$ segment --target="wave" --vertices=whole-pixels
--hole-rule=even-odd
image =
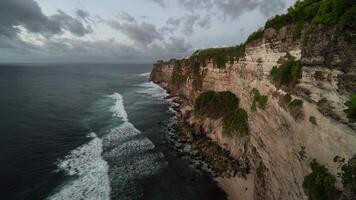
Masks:
[[[167,91],[163,89],[163,88],[156,84],[152,82],[146,82],[139,85],[142,89],[141,89],[137,91],[138,93],[152,96],[152,97],[161,99],[167,97],[168,95]]]
[[[121,118],[124,122],[122,124],[110,130],[103,138],[103,145],[104,151],[102,155],[104,159],[108,161],[110,167],[109,170],[109,176],[112,187],[112,193],[115,199],[140,199],[140,193],[135,186],[137,179],[153,174],[160,168],[160,164],[158,161],[163,157],[158,153],[154,151],[155,145],[139,130],[130,122],[129,122],[123,99],[121,95],[117,93],[109,96],[111,98],[116,101],[109,111],[113,113],[113,116]]]
[[[146,73],[139,74],[139,76],[146,77],[148,77],[150,74],[150,72],[146,72]]]
[[[65,200],[69,199],[74,200],[80,200],[84,199],[95,200],[99,199],[102,200],[109,200],[111,191],[109,178],[108,171],[108,166],[107,162],[103,159],[101,155],[103,151],[103,147],[102,140],[97,137],[95,133],[92,133],[88,136],[92,138],[91,141],[72,151],[58,164],[58,168],[63,171],[68,175],[76,178],[72,179],[63,186],[60,191],[56,193],[48,198],[50,200]]]
[[[60,189],[58,192],[48,198],[50,200],[63,200],[67,199],[76,200],[82,199],[97,200],[107,200],[111,198],[118,199],[141,199],[140,189],[137,185],[137,179],[154,174],[162,166],[161,160],[165,157],[160,153],[154,151],[155,145],[139,130],[129,121],[122,94],[116,93],[104,97],[109,98],[113,101],[111,107],[101,108],[102,112],[111,112],[113,117],[119,117],[122,121],[120,125],[108,130],[103,130],[105,134],[100,139],[94,132],[89,135],[92,139],[87,143],[76,149],[71,151],[64,159],[59,162],[58,168],[71,177]]]
[[[113,114],[113,116],[121,118],[124,122],[128,122],[128,116],[124,106],[124,101],[122,95],[118,93],[115,93],[112,95],[107,96],[109,97],[115,100],[115,101],[114,105],[110,108],[110,110]]]

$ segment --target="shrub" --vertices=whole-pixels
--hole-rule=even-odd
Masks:
[[[296,40],[301,38],[301,36],[304,22],[303,24],[303,22],[299,22],[295,24],[293,28],[293,40]]]
[[[227,136],[232,137],[235,133],[239,133],[239,134],[241,137],[246,135],[247,133],[248,135],[248,115],[246,111],[244,109],[240,108],[237,108],[223,118],[223,134]]]
[[[284,95],[283,100],[285,103],[289,104],[292,100],[292,98],[290,94],[288,93]]]
[[[252,106],[251,104],[251,109],[252,111],[256,111],[257,109],[257,104],[260,108],[265,109],[266,103],[267,105],[268,97],[264,95],[261,95],[259,91],[257,90],[259,89],[254,88],[251,93],[253,97]]]
[[[341,18],[340,19],[338,23],[339,26],[343,28],[351,28],[356,26],[356,7],[355,4],[352,8],[345,12]]]
[[[345,110],[344,110],[347,115],[348,118],[354,121],[356,121],[356,94],[353,94],[350,98],[345,104],[348,108]]]
[[[304,0],[300,1],[297,1],[294,6],[289,8],[287,14],[278,15],[267,21],[264,28],[274,27],[272,28],[279,29],[286,25],[294,24],[297,25],[303,22],[310,22],[311,26],[314,26],[318,24],[322,24],[330,26],[337,25],[343,28],[350,28],[354,27],[356,16],[356,7],[352,0]]]
[[[268,20],[265,25],[266,28],[272,27],[276,29],[279,29],[286,25],[291,23],[292,21],[292,20],[289,14],[283,14],[281,15],[277,15],[274,17]]]
[[[227,91],[223,92],[221,92],[208,91],[200,94],[195,101],[195,103],[194,110],[196,114],[207,117],[212,118],[219,118],[226,115],[234,109],[238,107],[238,98],[232,93]]]
[[[261,38],[264,32],[264,30],[262,29],[260,29],[256,31],[251,34],[248,38],[245,44],[255,40]]]
[[[173,85],[180,86],[185,80],[185,76],[182,75],[182,69],[180,61],[173,59],[170,61],[173,62],[174,68],[173,66],[173,71],[171,77],[171,79],[170,80]]]
[[[225,68],[225,65],[227,61],[227,58],[223,52],[218,52],[218,53],[214,55],[214,61],[218,68]]]
[[[172,74],[171,79],[171,83],[175,85],[179,86],[185,81],[185,77],[183,75],[177,74]]]
[[[262,179],[264,175],[263,170],[262,164],[260,164],[256,169],[256,175],[258,179]]]
[[[348,187],[352,188],[350,189],[356,193],[356,158],[351,158],[349,161],[345,162],[342,163],[341,168],[341,172],[338,174],[341,179],[342,185],[343,183],[344,188]]]
[[[240,57],[244,56],[245,50],[245,46],[242,44],[233,47],[221,48],[213,48],[201,50],[196,51],[191,58],[195,58],[199,60],[199,62],[205,63],[204,62],[209,59],[212,59],[218,68],[224,68],[226,63],[230,58],[230,63],[232,62],[234,58],[237,58],[237,61]]]
[[[336,179],[328,170],[325,166],[321,165],[314,160],[313,160],[310,165],[312,172],[308,175],[304,177],[303,186],[304,189],[310,200],[325,200],[334,199],[335,197],[336,192],[335,185]]]
[[[294,100],[290,102],[288,106],[291,107],[301,107],[303,105],[303,101],[298,99],[294,99]]]
[[[287,62],[279,67],[273,67],[270,73],[271,76],[274,82],[280,85],[290,85],[292,86],[296,84],[297,82],[301,77],[301,67],[299,61],[295,61],[295,58],[289,55],[288,54],[288,58]]]

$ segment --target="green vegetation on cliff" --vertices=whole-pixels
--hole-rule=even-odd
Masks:
[[[224,48],[213,48],[201,50],[199,50],[192,55],[190,59],[195,58],[197,58],[201,63],[205,63],[207,60],[211,60],[215,63],[218,68],[225,68],[226,63],[229,61],[231,62],[229,63],[233,63],[233,61],[237,60],[241,57],[244,56],[245,49],[243,44],[232,47]]]
[[[295,58],[290,55],[287,55],[288,59],[284,64],[279,67],[273,67],[270,73],[272,79],[277,85],[282,86],[294,86],[301,77],[302,73],[301,68],[299,61],[296,61]]]
[[[207,91],[200,94],[195,101],[194,111],[196,115],[210,118],[217,119],[222,117],[223,135],[230,137],[237,133],[241,136],[248,134],[248,119],[247,112],[243,109],[238,107],[238,98],[232,93],[228,91],[222,92]]]
[[[251,93],[253,99],[251,107],[252,112],[253,111],[257,111],[257,106],[263,109],[265,109],[268,99],[268,97],[264,95],[261,95],[258,89],[254,88]]]
[[[194,110],[196,114],[207,117],[216,119],[224,116],[229,113],[233,109],[238,107],[238,98],[232,93],[228,91],[222,92],[207,91],[200,94],[195,101],[195,103]]]
[[[170,61],[173,62],[174,68],[173,66],[173,71],[171,77],[171,83],[174,85],[179,87],[180,86],[183,84],[186,78],[185,77],[182,73],[182,69],[181,62],[179,60],[173,59]]]
[[[349,161],[345,162],[343,159],[341,167],[341,172],[338,174],[341,179],[341,181],[343,184],[344,188],[345,188],[349,187],[354,193],[356,196],[356,157],[353,158],[352,157]]]
[[[298,0],[295,5],[289,8],[287,13],[281,15],[277,15],[266,22],[264,27],[251,34],[248,38],[245,43],[233,47],[221,48],[214,48],[199,50],[194,53],[191,57],[196,59],[200,64],[204,64],[208,60],[212,60],[218,68],[224,68],[227,62],[233,63],[234,61],[238,61],[240,57],[244,56],[246,44],[258,39],[262,37],[265,29],[270,28],[279,29],[287,25],[291,25],[293,28],[292,33],[293,39],[297,39],[301,38],[303,30],[312,30],[316,25],[320,24],[331,27],[336,26],[342,29],[354,29],[356,26],[356,4],[354,0]],[[164,61],[159,61],[160,63]]]
[[[304,0],[302,1],[298,0],[295,5],[289,8],[287,14],[278,15],[272,18],[266,22],[265,28],[274,27],[272,28],[279,29],[286,25],[294,25],[299,26],[305,22],[310,22],[310,25],[313,26],[320,24],[331,26],[336,25],[340,26],[342,28],[351,28],[355,26],[356,16],[356,9],[354,0]]]
[[[356,121],[356,94],[354,94],[350,97],[350,101],[349,99],[345,104],[348,108],[345,110],[345,114],[346,113],[348,118],[354,121]]]
[[[312,172],[308,175],[304,177],[303,187],[310,200],[328,200],[335,199],[336,191],[335,185],[336,179],[328,170],[324,165],[321,165],[314,160],[313,160],[310,165]]]
[[[264,32],[264,29],[260,28],[262,29],[259,29],[256,31],[250,34],[248,38],[247,39],[245,44],[249,43],[249,42],[253,41],[262,37]]]
[[[233,135],[236,133],[237,133],[242,137],[248,134],[248,115],[246,111],[244,109],[240,108],[237,108],[235,109],[223,118],[223,123],[222,121],[223,129],[223,134],[229,137],[235,136]]]

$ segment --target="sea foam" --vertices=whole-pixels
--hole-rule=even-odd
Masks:
[[[64,185],[58,192],[48,198],[48,199],[53,200],[65,200],[69,199],[74,200],[80,200],[84,199],[95,200],[99,199],[104,200],[110,200],[110,191],[111,191],[108,173],[108,166],[107,162],[103,159],[101,155],[103,151],[103,147],[102,140],[97,137],[95,133],[88,134],[92,139],[91,141],[72,151],[58,164],[59,169],[65,172],[67,175],[75,177],[66,183]]]
[[[142,89],[138,90],[137,92],[141,94],[144,94],[152,96],[152,97],[161,99],[168,96],[168,93],[163,88],[156,84],[152,82],[146,82],[139,85]]]
[[[114,93],[113,95],[109,95],[109,97],[110,97],[115,100],[115,101],[114,105],[110,108],[110,111],[114,114],[112,115],[121,118],[124,122],[128,122],[128,116],[124,106],[124,101],[122,95],[118,93]]]
[[[150,72],[146,72],[146,73],[139,74],[139,76],[146,77],[148,77],[150,74]]]

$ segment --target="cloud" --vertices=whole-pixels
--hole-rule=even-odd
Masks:
[[[165,3],[164,5],[163,0],[148,0],[155,3],[164,8],[165,8]]]
[[[126,12],[125,13],[124,11],[120,13],[119,16],[120,18],[128,22],[134,22],[135,20],[135,18]]]
[[[192,35],[192,34],[194,31],[194,26],[199,19],[199,16],[197,15],[188,15],[190,16],[185,16],[183,27],[183,33],[184,33],[188,36]]]
[[[83,36],[89,33],[92,33],[93,31],[90,25],[84,26],[84,24],[79,20],[70,16],[64,12],[60,10],[58,10],[58,14],[53,15],[49,17],[49,21],[53,23],[53,24],[57,24],[61,29],[67,30],[73,34],[77,36]]]
[[[193,47],[189,44],[187,44],[183,38],[179,38],[171,37],[169,38],[169,42],[165,43],[165,49],[170,52],[180,53],[184,53],[189,52],[192,48]]]
[[[21,26],[31,32],[38,33],[44,35],[49,36],[57,34],[62,34],[64,30],[66,30],[77,36],[82,36],[93,31],[90,26],[85,27],[79,19],[71,17],[64,12],[59,10],[57,14],[51,16],[47,16],[43,14],[39,6],[36,1],[30,0],[0,0],[0,35],[11,37],[16,37],[18,31],[20,31],[15,27]],[[80,14],[84,13],[79,12]]]
[[[109,21],[108,24],[110,26],[114,29],[118,30],[132,40],[137,44],[141,46],[146,46],[151,44],[156,40],[163,40],[163,36],[159,33],[154,24],[144,22],[142,23],[132,22],[134,23],[124,23],[120,24],[119,22],[115,21]]]
[[[201,28],[206,29],[210,28],[211,23],[211,19],[210,15],[206,15],[202,17],[199,15],[192,14],[194,15],[185,15],[181,17],[176,18],[172,17],[167,20],[166,22],[167,26],[160,29],[163,30],[161,31],[172,33],[176,30],[178,30],[182,25],[182,31],[184,35],[189,36],[193,34],[197,26]]]
[[[200,19],[197,23],[201,28],[205,28],[206,29],[211,27],[211,16],[209,15],[205,15],[204,17]]]
[[[90,13],[84,10],[80,9],[79,8],[76,12],[76,15],[81,19],[85,21],[91,20],[90,19]]]
[[[186,9],[191,10],[189,11],[194,11],[198,9],[206,9],[210,10],[213,6],[214,5],[212,1],[213,0],[178,0],[180,5]]]
[[[210,11],[214,8],[226,17],[231,19],[235,19],[247,11],[258,10],[263,14],[268,17],[284,9],[286,5],[285,4],[285,0],[227,0],[178,0],[180,5],[188,10],[192,12],[199,10],[205,10]]]
[[[170,17],[166,22],[166,24],[174,26],[179,26],[181,23],[181,18],[176,18]]]

